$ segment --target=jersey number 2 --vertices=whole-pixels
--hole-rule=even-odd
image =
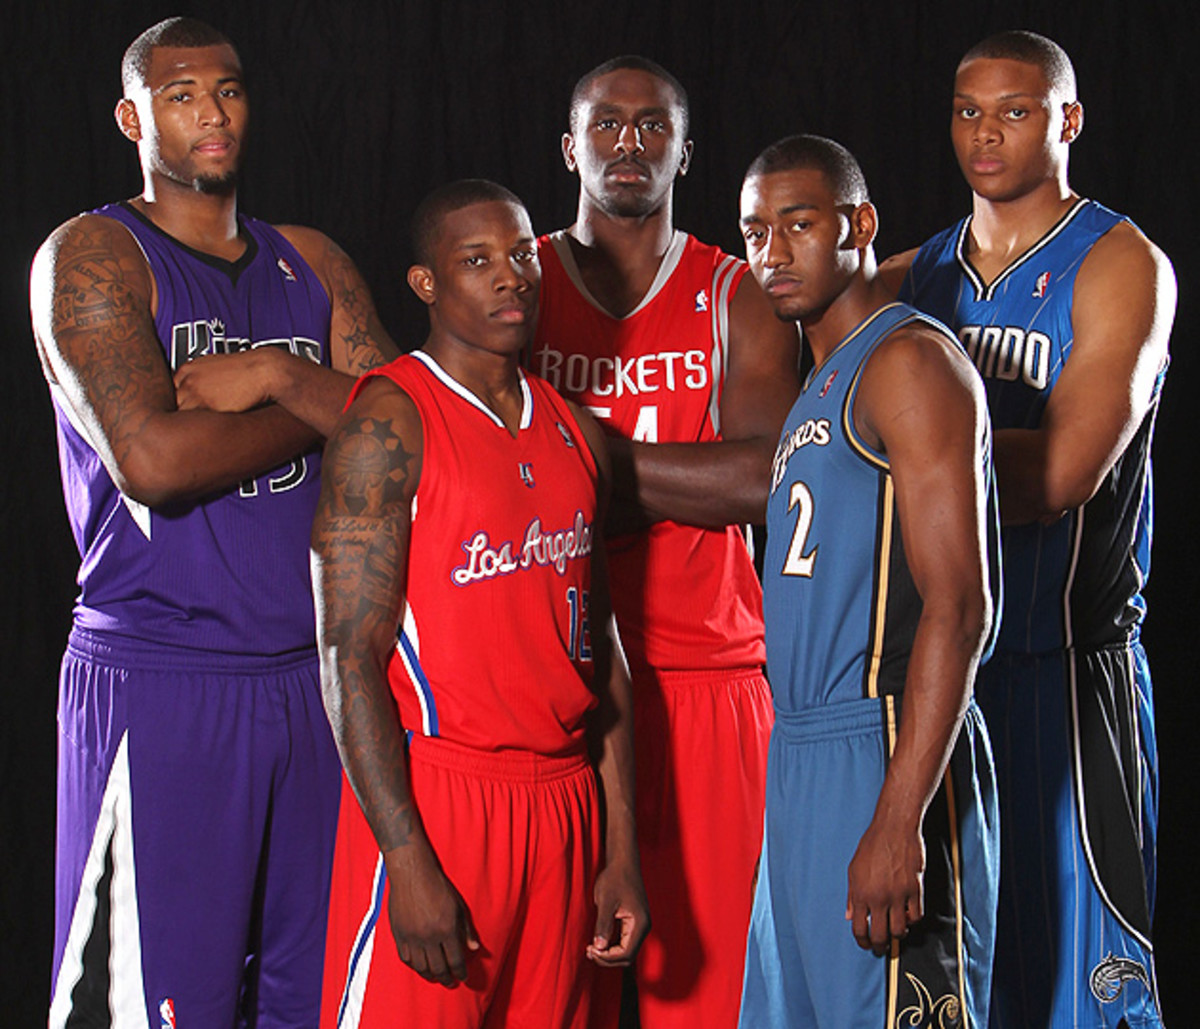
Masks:
[[[814,501],[810,490],[802,481],[795,481],[790,488],[788,511],[799,508],[795,527],[781,574],[795,576],[812,577],[818,548],[816,545],[808,554],[804,553],[805,544],[812,525]]]

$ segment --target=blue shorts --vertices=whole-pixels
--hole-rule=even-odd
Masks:
[[[1108,1029],[1123,1019],[1129,1027],[1161,1026],[1149,929],[1153,908],[1157,782],[1157,763],[1149,672],[1143,649],[1136,645],[1089,652],[1053,653],[1040,656],[997,654],[981,672],[976,693],[994,737],[1002,819],[1002,876],[991,1024],[996,1029],[1022,1029],[1028,1025]]]
[[[770,745],[764,843],[748,944],[740,1026],[746,1029],[819,1026],[888,1029],[897,1025],[986,1026],[998,877],[998,826],[991,754],[986,729],[974,704],[968,709],[945,777],[925,816],[925,915],[883,958],[859,947],[845,918],[848,866],[873,815],[887,766],[889,698],[835,704],[794,715],[778,712]]]
[[[94,1024],[225,1026],[314,1026],[317,1021],[329,876],[340,786],[340,766],[321,702],[315,656],[289,662],[239,659],[237,669],[219,670],[220,655],[187,656],[122,641],[118,647],[76,631],[63,658],[59,705],[58,829],[56,867],[56,930],[50,1027],[63,1026],[70,1017]]]

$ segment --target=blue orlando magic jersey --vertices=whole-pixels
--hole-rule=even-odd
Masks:
[[[984,378],[994,429],[1037,429],[1053,387],[1070,356],[1073,341],[1072,300],[1076,274],[1095,242],[1124,219],[1093,201],[1080,199],[1039,242],[1006,268],[991,284],[985,285],[966,257],[970,218],[930,239],[919,251],[900,293],[902,299],[951,325]],[[1162,377],[1160,373],[1150,408],[1122,456],[1089,502],[1050,525],[1032,524],[1006,526],[1003,533],[1005,617],[997,646],[1007,652],[1040,653],[1067,646],[1089,649],[1135,640],[1144,611],[1141,588],[1149,569],[1151,526],[1150,444]]]
[[[297,456],[296,461],[205,500],[150,510],[119,492],[64,397],[54,391],[61,470],[68,515],[81,556],[75,627],[110,638],[131,637],[144,644],[232,655],[277,656],[315,647],[315,632],[308,564],[308,540],[319,487],[319,451]],[[155,325],[167,365],[173,370],[197,356],[271,345],[328,366],[329,299],[320,281],[289,242],[269,225],[243,216],[240,227],[248,249],[235,263],[190,250],[126,205],[120,203],[94,212],[121,222],[136,238],[153,273],[158,299]]]
[[[787,418],[774,459],[767,511],[767,543],[763,574],[768,672],[778,711],[788,713],[837,702],[901,693],[911,648],[922,605],[906,562],[888,459],[861,440],[853,424],[853,405],[863,367],[880,342],[894,329],[917,318],[945,331],[906,305],[892,303],[862,322],[810,376]]]

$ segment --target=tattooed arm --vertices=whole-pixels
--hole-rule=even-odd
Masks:
[[[175,374],[181,407],[243,412],[264,403],[277,403],[325,436],[336,422],[356,377],[393,359],[399,352],[379,320],[367,285],[349,257],[321,232],[300,226],[280,226],[279,231],[295,246],[325,286],[331,302],[330,353],[333,371],[270,346],[234,354],[207,357],[188,363]]]
[[[389,917],[399,957],[425,978],[449,987],[466,978],[466,950],[480,946],[464,902],[442,871],[410,795],[403,732],[385,672],[404,604],[412,502],[420,476],[423,439],[420,417],[408,396],[388,380],[370,382],[339,422],[328,442],[323,466],[322,491],[312,532],[312,562],[324,702],[346,774],[384,857],[389,883]]]
[[[116,485],[129,497],[153,507],[212,493],[281,464],[313,444],[318,438],[314,431],[280,408],[268,407],[239,414],[179,410],[168,366],[156,335],[152,311],[153,280],[143,254],[128,231],[113,219],[85,214],[59,227],[39,250],[31,272],[31,314],[44,375],[82,427]]]

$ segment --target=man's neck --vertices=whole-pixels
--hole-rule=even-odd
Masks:
[[[846,289],[824,310],[801,322],[805,338],[812,350],[815,364],[818,366],[826,360],[853,329],[875,312],[893,300],[891,293],[876,276],[873,264],[870,271],[859,272]]]
[[[989,282],[1043,237],[1062,217],[1078,199],[1064,180],[1049,180],[1031,192],[1013,200],[995,201],[974,195],[968,256],[976,270]]]
[[[669,197],[662,207],[643,217],[614,217],[600,210],[581,195],[576,221],[567,231],[573,255],[584,282],[592,296],[615,317],[622,317],[637,307],[649,291],[674,236],[671,201]]]
[[[169,235],[195,250],[227,260],[236,260],[245,250],[246,245],[239,235],[236,194],[233,190],[226,194],[210,194],[183,187],[148,182],[141,196],[132,201],[133,206]]]
[[[523,409],[523,398],[518,371],[519,351],[508,354],[499,354],[465,344],[444,331],[435,321],[422,349],[432,357],[443,370],[501,419],[512,434],[516,435]]]

